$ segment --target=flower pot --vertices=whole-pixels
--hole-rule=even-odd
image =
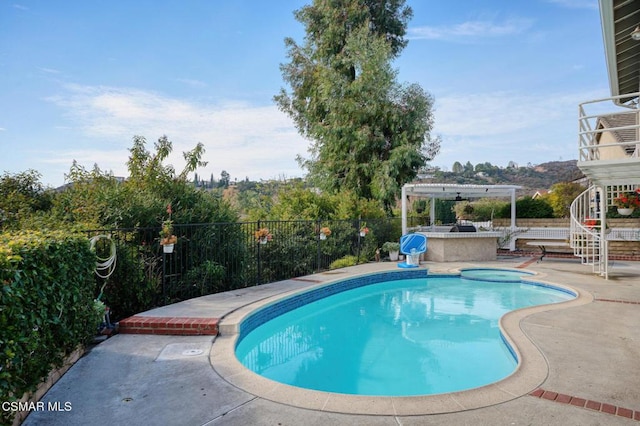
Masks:
[[[618,214],[625,216],[628,216],[632,214],[634,210],[634,208],[632,207],[630,208],[618,208],[617,210]]]
[[[362,231],[360,231],[360,235],[361,237],[365,237],[366,236],[366,232]]]
[[[320,240],[326,240],[327,236],[325,235],[327,234],[321,233],[319,235]]]
[[[390,260],[393,261],[397,261],[399,256],[399,251],[390,251],[389,254]]]
[[[174,244],[164,244],[163,247],[163,252],[166,253],[173,253],[174,248]]]
[[[265,244],[268,242],[268,238],[266,237],[261,237],[259,240],[260,244],[264,245]]]

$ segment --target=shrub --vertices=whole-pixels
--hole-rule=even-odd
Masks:
[[[40,232],[25,232],[13,234],[0,234],[0,280],[2,284],[0,291],[0,401],[14,401],[20,399],[24,393],[35,390],[52,368],[62,365],[63,359],[80,345],[87,343],[95,333],[98,325],[94,301],[95,282],[93,276],[96,259],[89,247],[88,240],[82,236],[56,231],[45,234]],[[0,423],[11,423],[12,412],[1,412]]]
[[[334,261],[330,264],[329,269],[335,269],[342,268],[350,266],[353,266],[357,264],[357,257],[352,255],[348,255]]]
[[[527,196],[516,201],[516,214],[517,218],[550,218],[554,217],[553,209],[546,200],[538,198],[537,199]],[[499,217],[504,218],[511,218],[510,204],[506,204],[502,209]]]

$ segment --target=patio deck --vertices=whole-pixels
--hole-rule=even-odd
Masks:
[[[119,334],[96,346],[77,362],[51,389],[42,400],[45,404],[70,402],[71,411],[37,411],[30,414],[23,424],[80,425],[144,424],[189,425],[303,424],[307,425],[346,424],[388,425],[515,424],[575,425],[594,424],[618,425],[635,424],[640,420],[640,301],[640,262],[614,261],[608,281],[593,275],[575,259],[548,259],[538,264],[528,258],[500,257],[497,261],[464,263],[422,263],[432,272],[450,272],[465,267],[492,267],[521,268],[538,273],[541,280],[567,285],[591,296],[592,302],[566,308],[539,311],[519,320],[519,328],[543,354],[548,370],[538,387],[502,403],[489,403],[482,407],[443,414],[417,415],[387,414],[382,415],[337,413],[325,410],[302,408],[292,398],[289,403],[275,402],[232,385],[212,354],[225,335],[225,319],[250,303],[351,275],[395,268],[393,263],[369,264],[195,299],[139,314],[153,323],[152,318],[181,318],[220,319],[222,337],[161,335]],[[482,394],[478,394],[478,406],[482,406]]]

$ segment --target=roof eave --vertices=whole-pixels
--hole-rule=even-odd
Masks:
[[[611,96],[616,96],[620,95],[619,90],[619,86],[617,64],[617,58],[615,38],[615,31],[613,11],[613,0],[599,0],[601,20],[604,47],[611,94]],[[620,104],[620,100],[615,100],[615,104]]]

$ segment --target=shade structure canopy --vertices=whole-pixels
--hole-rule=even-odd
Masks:
[[[494,197],[509,197],[511,201],[511,229],[515,229],[516,225],[516,191],[522,188],[521,186],[509,185],[470,185],[427,183],[409,183],[402,186],[402,232],[404,236],[407,232],[407,200],[409,196],[448,200],[476,199]],[[434,214],[434,203],[431,203],[432,211],[430,217],[433,226]]]
[[[421,196],[442,199],[454,200],[458,196],[465,198],[505,197],[510,197],[515,194],[515,191],[521,189],[521,186],[507,185],[469,185],[449,184],[427,183],[404,184],[403,189],[406,196]]]

